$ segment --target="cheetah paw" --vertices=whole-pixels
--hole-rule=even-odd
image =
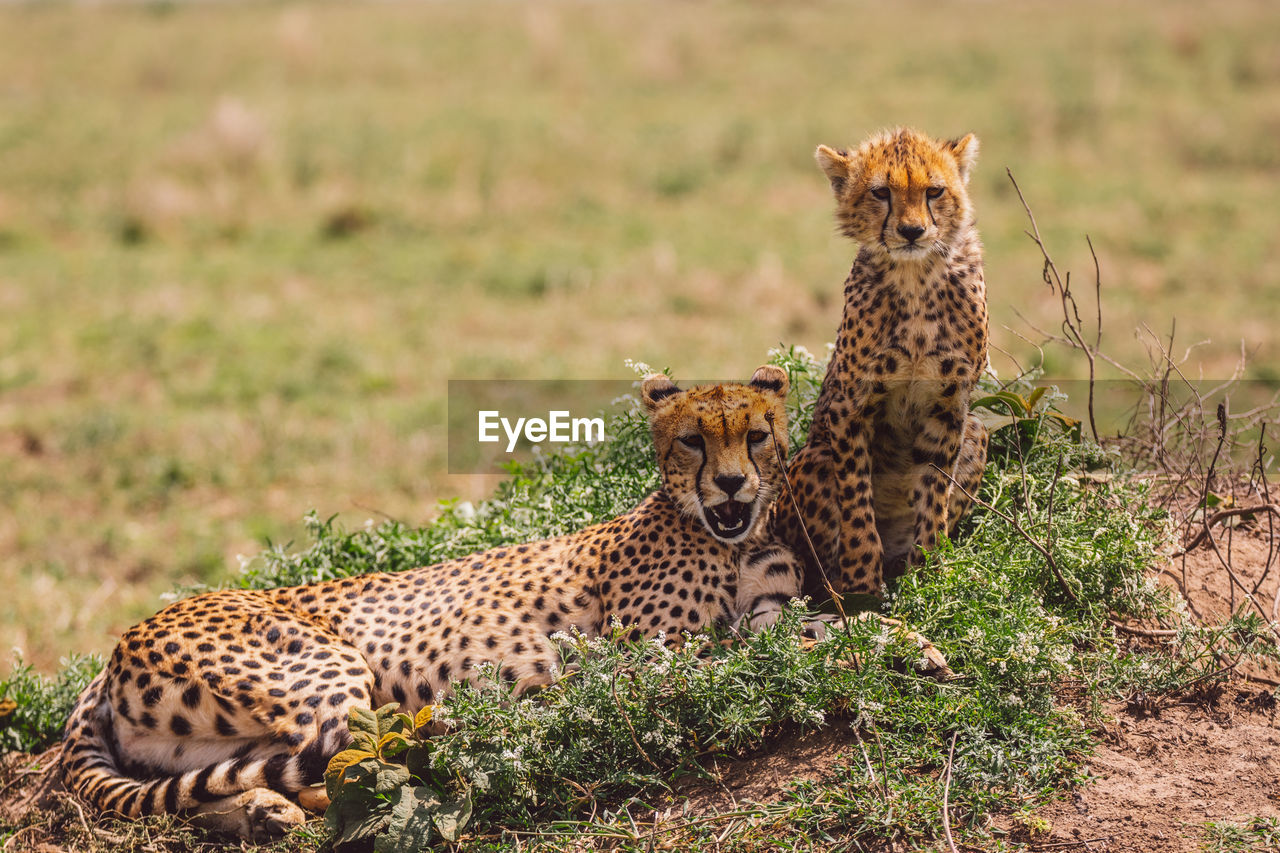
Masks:
[[[193,815],[192,820],[195,824],[215,832],[237,836],[254,844],[282,836],[294,827],[305,823],[306,815],[300,807],[278,792],[264,788],[254,788],[236,795],[223,798],[204,805]]]
[[[277,792],[262,788],[258,788],[242,794],[241,799],[251,795],[255,795],[247,805],[247,815],[254,841],[266,840],[282,836],[294,827],[306,822],[306,815],[299,806]]]

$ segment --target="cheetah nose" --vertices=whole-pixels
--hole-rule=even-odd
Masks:
[[[735,495],[745,481],[745,476],[739,475],[716,475],[714,479],[715,484],[720,488],[731,498]]]
[[[914,242],[924,233],[925,228],[915,225],[899,225],[897,228],[898,233],[910,242]]]

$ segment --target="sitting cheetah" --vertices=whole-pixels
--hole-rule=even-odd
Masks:
[[[815,157],[832,184],[841,231],[861,244],[845,286],[845,307],[834,350],[823,382],[807,444],[795,456],[788,475],[803,520],[822,564],[816,565],[791,501],[780,502],[775,531],[806,560],[805,591],[817,593],[824,587],[823,570],[836,591],[879,594],[883,581],[919,560],[923,549],[933,548],[941,531],[952,530],[971,502],[950,478],[973,494],[981,480],[989,442],[986,429],[968,410],[970,395],[987,363],[987,314],[981,247],[966,186],[979,149],[974,135],[940,142],[908,128],[873,135],[854,152],[819,146]]]
[[[783,604],[799,593],[801,568],[788,549],[769,543],[766,515],[786,476],[772,441],[772,428],[785,436],[787,376],[780,368],[764,366],[744,385],[704,386],[681,392],[665,375],[647,376],[641,385],[664,486],[620,518],[560,538],[508,547],[397,574],[375,574],[291,588],[211,592],[175,603],[124,634],[105,669],[82,694],[68,723],[61,761],[67,787],[99,809],[125,816],[192,811],[212,828],[254,839],[276,834],[305,818],[286,796],[320,781],[326,761],[350,740],[345,725],[350,708],[396,702],[409,712],[443,698],[452,682],[476,678],[476,665],[491,662],[518,691],[551,681],[560,656],[548,635],[573,628],[597,636],[617,617],[635,639],[702,629],[737,619],[754,628],[776,620]]]

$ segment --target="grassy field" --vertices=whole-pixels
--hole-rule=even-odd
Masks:
[[[302,536],[303,513],[425,521],[440,497],[484,495],[493,481],[445,474],[445,391],[447,378],[625,378],[624,357],[672,367],[678,376],[744,378],[779,341],[819,350],[833,335],[852,247],[833,233],[827,188],[810,155],[816,143],[847,144],[884,125],[911,124],[945,135],[976,131],[984,148],[973,191],[986,241],[994,341],[1025,364],[1036,350],[1013,333],[1059,316],[1004,168],[1015,173],[1061,266],[1090,282],[1089,233],[1101,260],[1107,305],[1105,347],[1123,359],[1141,359],[1140,323],[1165,332],[1175,316],[1183,344],[1211,339],[1192,359],[1207,377],[1226,375],[1246,340],[1254,378],[1280,378],[1280,251],[1274,200],[1280,188],[1280,14],[1271,3],[963,3],[894,5],[592,2],[525,4],[456,1],[424,4],[0,6],[0,584],[0,642],[48,671],[65,652],[107,650],[116,631],[159,606],[159,594],[180,583],[220,583],[238,568],[234,555]],[[1080,365],[1048,352],[1050,376],[1079,376]]]

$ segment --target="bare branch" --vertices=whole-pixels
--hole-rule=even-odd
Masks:
[[[949,790],[951,781],[955,747],[958,730],[952,734],[945,771],[945,778],[943,792],[942,817],[944,832],[950,853],[958,853],[952,834],[950,826],[949,805]]]

